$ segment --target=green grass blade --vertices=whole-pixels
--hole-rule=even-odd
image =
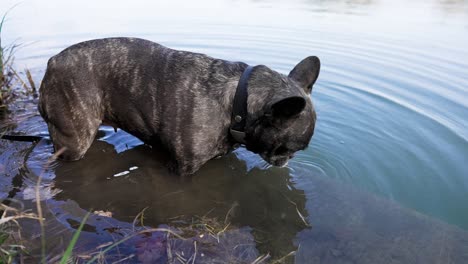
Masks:
[[[88,218],[90,214],[90,212],[88,212],[85,216],[81,222],[79,227],[74,234],[65,252],[60,261],[60,264],[66,264],[70,258],[74,247],[79,237],[83,227]]]

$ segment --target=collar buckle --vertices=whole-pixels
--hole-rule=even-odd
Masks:
[[[236,142],[243,144],[245,144],[245,132],[241,131],[238,131],[231,128],[230,131],[231,136],[233,137]]]

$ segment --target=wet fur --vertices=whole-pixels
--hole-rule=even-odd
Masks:
[[[78,160],[84,156],[96,135],[99,125],[105,124],[120,128],[153,146],[163,148],[170,153],[175,171],[180,175],[191,175],[210,159],[231,152],[235,143],[229,133],[233,98],[240,77],[247,65],[241,62],[231,62],[196,53],[174,50],[150,41],[133,38],[110,38],[83,42],[70,47],[50,59],[40,90],[39,111],[46,122],[56,150],[66,148],[60,158],[67,160]],[[261,155],[265,160],[275,165],[281,165],[296,151],[307,147],[313,133],[315,122],[315,112],[309,96],[310,90],[318,75],[320,64],[316,57],[308,57],[299,64],[288,77],[261,65],[255,67],[249,80],[248,114],[246,128],[246,148]],[[279,154],[278,149],[284,150]]]

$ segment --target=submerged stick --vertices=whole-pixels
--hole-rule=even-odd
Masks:
[[[34,94],[36,94],[37,91],[36,88],[34,81],[30,72],[29,69],[26,69],[25,71],[28,81],[30,85],[31,91]]]

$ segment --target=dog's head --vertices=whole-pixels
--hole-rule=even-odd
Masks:
[[[246,126],[246,148],[251,151],[260,155],[265,161],[275,166],[285,166],[294,153],[307,147],[314,132],[316,114],[310,96],[313,85],[318,77],[320,69],[320,60],[316,57],[312,56],[304,59],[286,76],[276,72],[262,65],[254,68],[249,80],[248,116]]]

